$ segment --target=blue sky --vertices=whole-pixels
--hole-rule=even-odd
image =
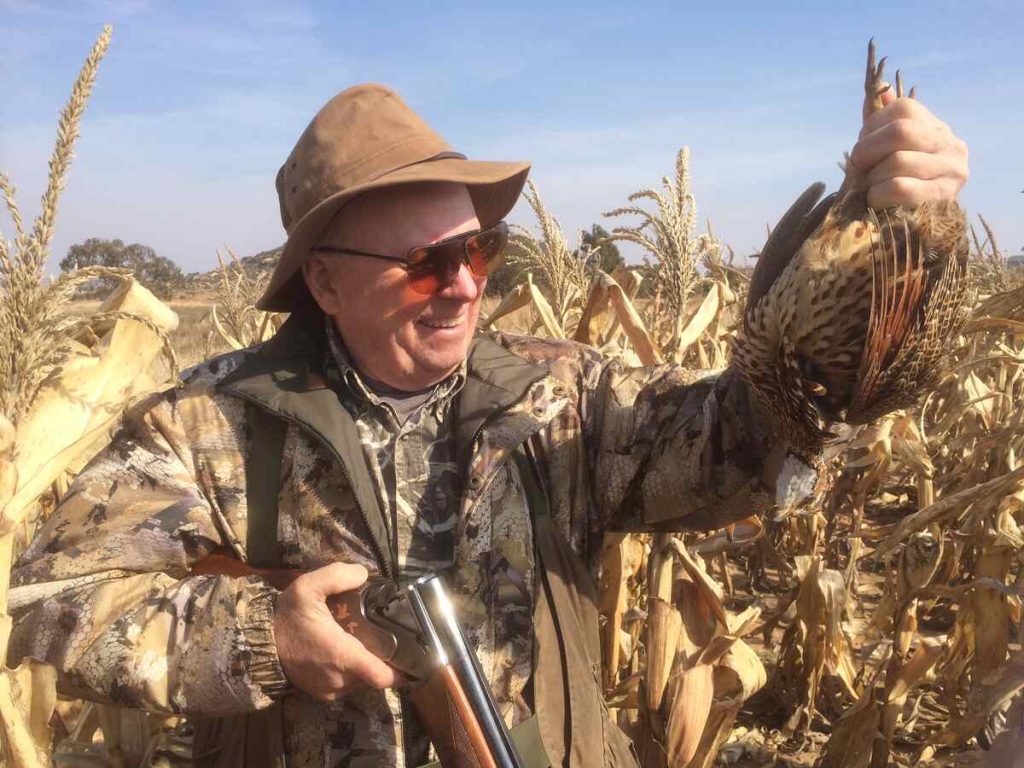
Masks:
[[[1017,253],[1024,244],[1024,61],[1024,1],[1000,0],[912,2],[615,3],[273,2],[150,2],[143,0],[44,2],[0,0],[0,169],[11,175],[26,213],[36,212],[59,110],[103,21],[114,24],[114,36],[85,119],[57,226],[54,262],[74,243],[96,235],[146,243],[190,271],[213,268],[216,248],[227,245],[243,256],[283,241],[273,181],[278,167],[313,114],[332,94],[360,81],[388,83],[460,150],[479,159],[531,159],[542,196],[569,233],[598,221],[636,189],[661,183],[682,144],[691,147],[693,187],[702,217],[711,217],[716,232],[742,255],[759,249],[766,229],[808,183],[820,179],[835,187],[841,176],[836,164],[857,137],[866,39],[872,36],[930,108],[970,145],[972,175],[961,201],[990,220],[1004,249]],[[521,203],[511,219],[530,226],[530,211]]]

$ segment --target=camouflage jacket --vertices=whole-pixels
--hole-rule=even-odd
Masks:
[[[265,345],[216,358],[189,372],[182,385],[132,407],[111,444],[81,473],[19,561],[10,600],[17,620],[8,658],[32,656],[56,666],[62,692],[118,705],[206,716],[244,716],[275,703],[282,711],[282,749],[288,765],[404,765],[399,703],[393,692],[359,691],[334,704],[322,704],[291,688],[277,660],[272,629],[275,589],[257,577],[193,575],[190,567],[215,549],[229,547],[243,560],[247,555],[246,459],[253,441],[245,409],[256,406],[287,422],[281,468],[278,533],[284,566],[308,571],[340,559],[392,575],[395,567],[388,521],[362,455],[354,422],[320,373],[324,335],[295,317]],[[609,721],[601,698],[595,577],[605,531],[710,528],[770,508],[774,494],[768,479],[784,451],[733,371],[704,375],[669,366],[628,369],[577,343],[483,333],[474,341],[453,415],[462,492],[451,586],[464,625],[498,696],[536,711],[545,749],[555,764],[594,765],[603,744],[604,765],[632,764],[622,733]],[[512,724],[524,713],[510,706],[505,716]]]

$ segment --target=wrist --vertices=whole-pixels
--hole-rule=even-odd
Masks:
[[[292,686],[279,659],[274,624],[277,599],[280,592],[260,579],[254,579],[253,592],[248,601],[241,624],[242,633],[250,653],[248,668],[249,675],[253,683],[268,697],[273,699],[279,698],[289,692]]]

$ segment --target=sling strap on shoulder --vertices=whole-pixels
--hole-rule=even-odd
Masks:
[[[278,500],[282,459],[287,423],[255,405],[246,404],[247,421],[251,436],[250,452],[245,466],[247,510],[246,549],[248,564],[258,567],[280,567],[280,553],[277,543]],[[193,717],[193,765],[205,768],[285,768],[286,764],[283,736],[283,715],[280,703],[276,702],[268,708],[254,712],[224,717]]]
[[[253,404],[246,404],[247,418],[252,437],[250,454],[245,466],[247,498],[247,524],[246,545],[248,564],[258,567],[276,568],[281,566],[281,555],[278,543],[278,504],[284,443],[288,425],[284,420]]]
[[[536,555],[536,580],[539,586],[534,616],[535,647],[534,700],[538,734],[548,746],[546,757],[553,764],[569,766],[612,766],[626,768],[639,764],[628,738],[609,717],[600,680],[600,653],[596,585],[554,520],[546,484],[534,457],[539,451],[535,442],[512,453],[529,503]]]

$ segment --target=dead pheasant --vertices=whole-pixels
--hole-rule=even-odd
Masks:
[[[770,234],[753,274],[744,318],[734,343],[734,364],[774,421],[789,450],[777,483],[777,503],[788,509],[810,493],[818,474],[816,463],[832,422],[863,424],[894,409],[911,405],[938,381],[955,338],[967,318],[966,218],[956,202],[923,204],[913,209],[897,206],[875,211],[867,206],[867,185],[863,174],[847,159],[844,180],[839,191],[819,202],[825,186],[817,182],[801,195]],[[874,44],[869,42],[865,87],[877,110],[881,108],[883,60],[876,66]],[[905,95],[897,72],[897,97]]]

